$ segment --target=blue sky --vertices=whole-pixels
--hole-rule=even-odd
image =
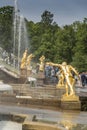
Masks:
[[[27,18],[30,21],[31,20],[35,22],[39,22],[41,19],[41,14],[46,10],[50,11],[53,15],[54,13],[54,20],[59,26],[63,26],[67,24],[71,24],[75,21],[81,21],[86,17],[87,19],[87,0],[18,0],[18,7],[20,11],[20,14]],[[9,5],[14,6],[14,0],[0,0],[0,7],[6,6]]]

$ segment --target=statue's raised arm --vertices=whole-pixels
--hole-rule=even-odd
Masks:
[[[75,68],[70,65],[70,68],[75,74],[76,75],[79,77],[79,73],[78,72]]]
[[[46,62],[49,63],[50,66],[60,67],[61,69],[61,64],[57,64],[52,62]]]

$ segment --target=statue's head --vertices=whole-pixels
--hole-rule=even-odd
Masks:
[[[66,62],[62,62],[62,65],[65,66],[68,64]]]

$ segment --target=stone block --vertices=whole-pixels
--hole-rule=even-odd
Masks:
[[[21,77],[26,77],[27,75],[27,70],[25,69],[21,69],[20,72]]]
[[[38,79],[44,79],[45,77],[44,72],[40,71],[38,73]]]
[[[79,101],[61,101],[61,108],[64,110],[81,110],[81,102]]]

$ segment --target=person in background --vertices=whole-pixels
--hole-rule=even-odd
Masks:
[[[83,88],[86,84],[86,77],[85,72],[82,72],[81,76],[81,80],[82,86]]]

